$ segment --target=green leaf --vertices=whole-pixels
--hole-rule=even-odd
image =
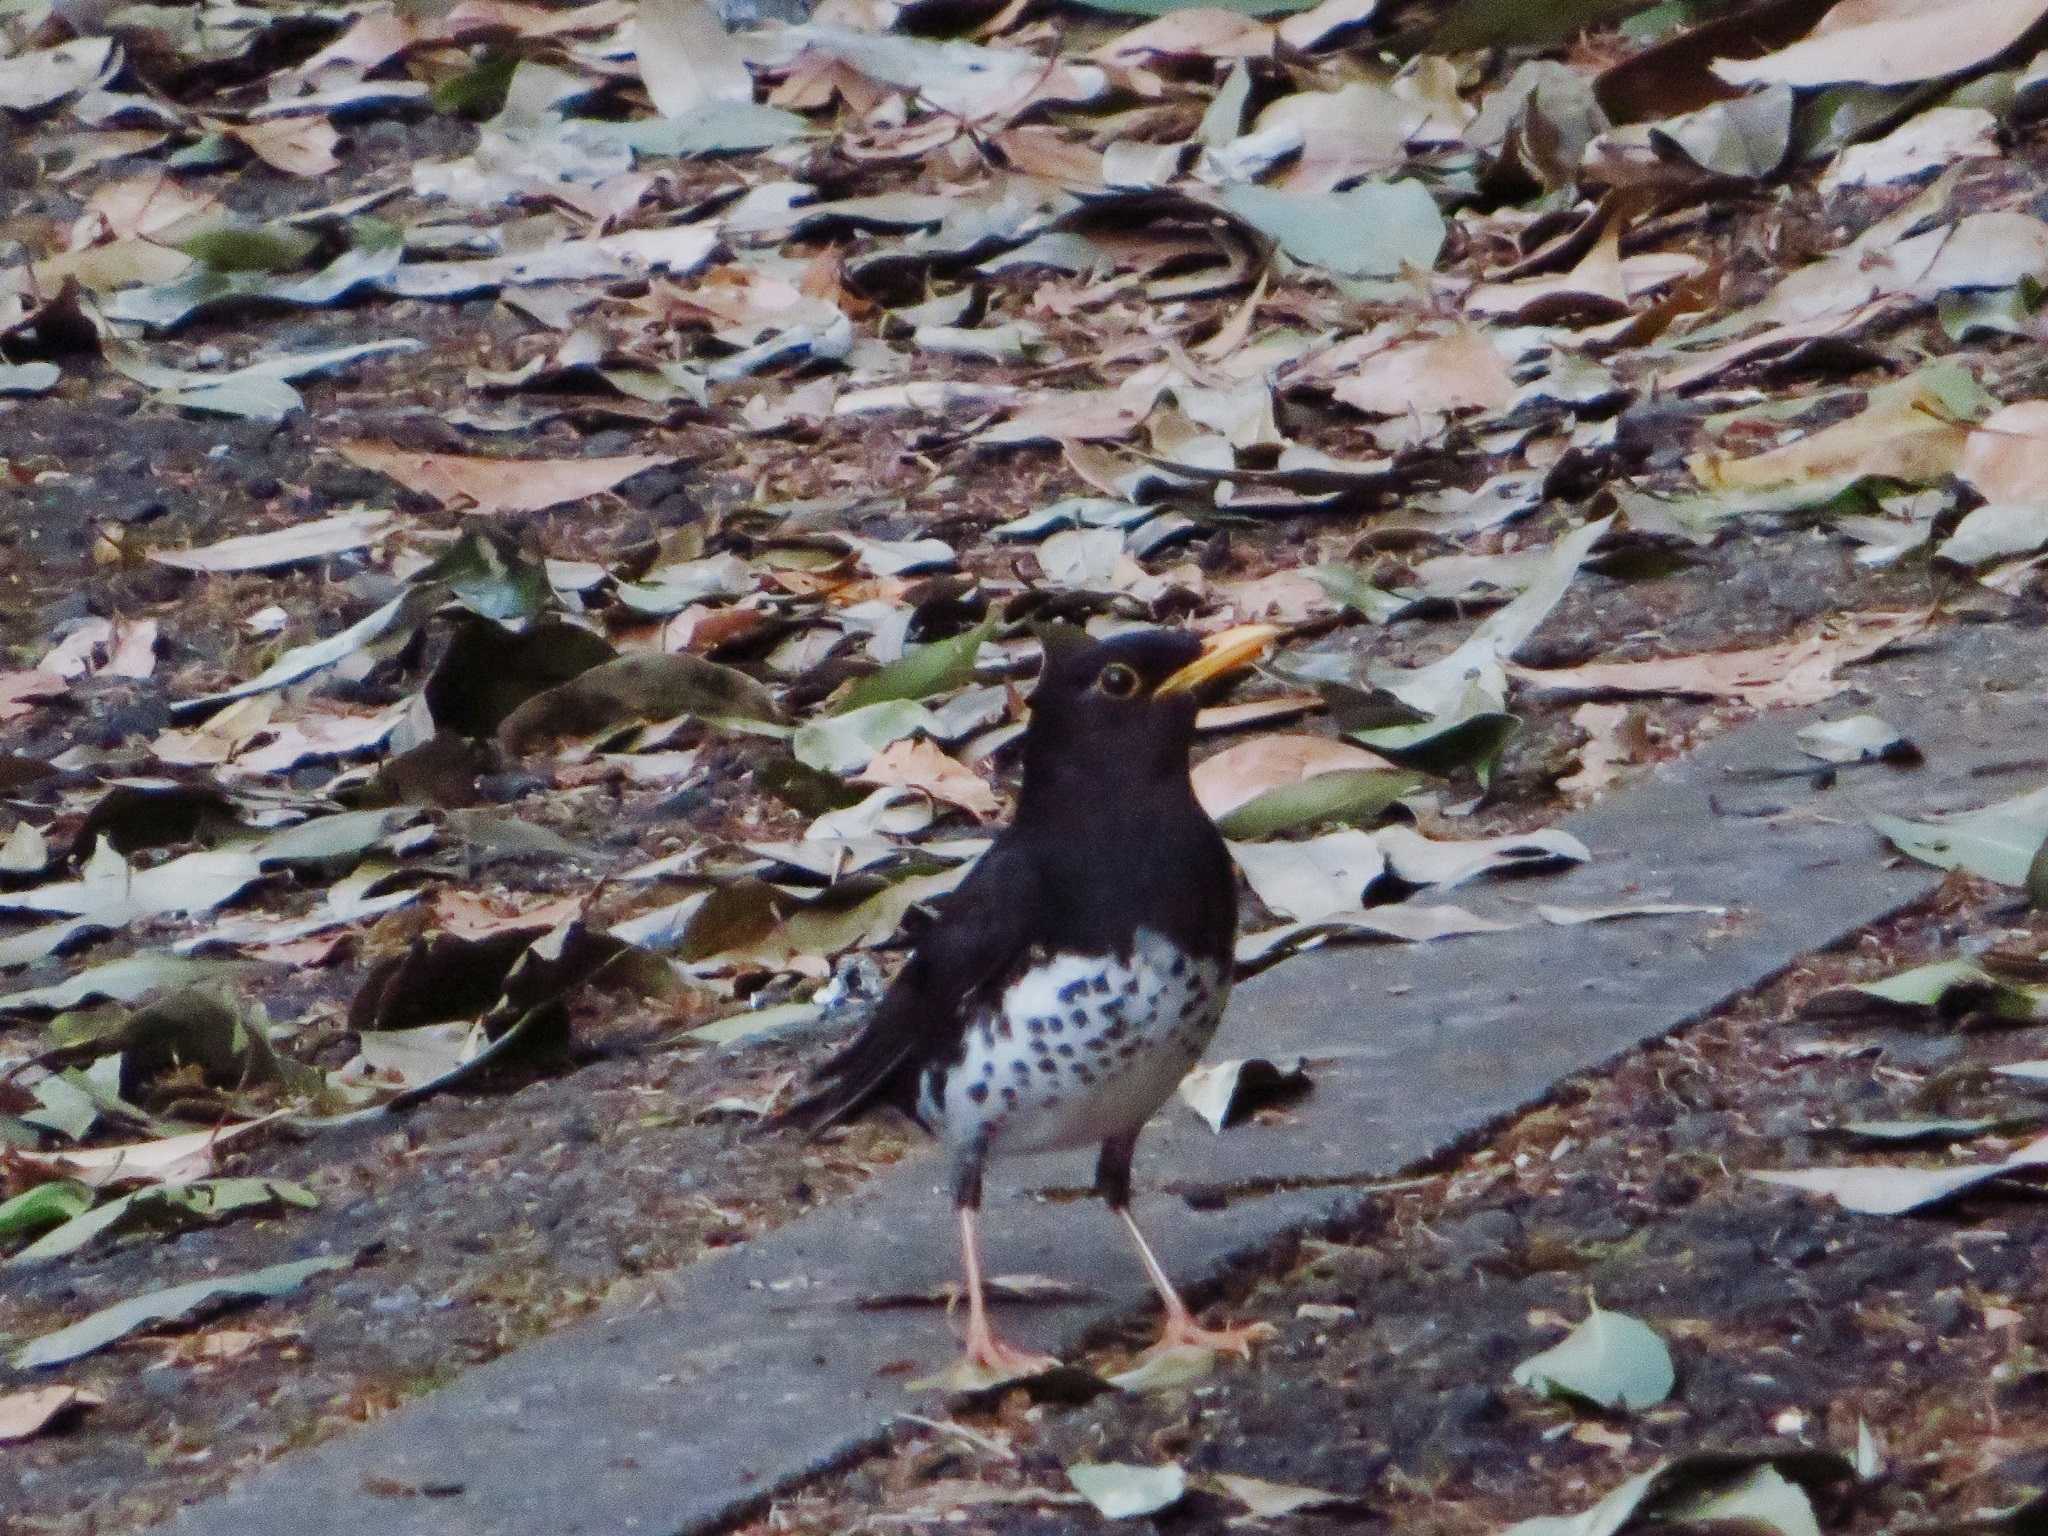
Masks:
[[[502,109],[510,82],[520,60],[516,52],[492,49],[467,70],[437,84],[430,93],[429,100],[435,111],[479,120],[493,116]]]
[[[500,533],[472,527],[436,561],[413,577],[416,584],[443,583],[471,610],[489,619],[510,620],[536,617],[551,599],[551,589],[542,564],[525,559],[514,541]]]
[[[1259,839],[1330,821],[1352,824],[1373,820],[1401,797],[1415,790],[1426,780],[1420,773],[1374,769],[1345,769],[1314,775],[1306,780],[1269,789],[1223,815],[1217,826],[1228,839]]]
[[[680,1038],[707,1044],[729,1045],[810,1024],[821,1017],[822,1011],[817,1004],[805,1002],[790,1002],[773,1006],[735,1013],[685,1031]]]
[[[1387,591],[1371,583],[1357,568],[1346,565],[1324,565],[1306,569],[1305,573],[1320,584],[1334,600],[1360,614],[1374,625],[1384,625],[1414,606],[1414,600]]]
[[[13,1266],[62,1256],[82,1249],[102,1234],[148,1225],[172,1227],[219,1219],[237,1212],[290,1206],[309,1209],[319,1205],[318,1197],[301,1185],[284,1181],[247,1177],[198,1180],[182,1184],[150,1186],[75,1216],[7,1260]]]
[[[94,1196],[89,1186],[77,1181],[60,1179],[38,1185],[0,1204],[0,1239],[29,1235],[69,1221],[91,1208]]]
[[[1432,269],[1445,239],[1446,225],[1433,197],[1419,181],[1372,182],[1340,192],[1289,192],[1247,183],[1231,184],[1216,195],[1220,205],[1270,239],[1295,260],[1347,277],[1393,277],[1407,267]]]
[[[593,666],[567,681],[531,697],[505,716],[498,729],[499,740],[508,750],[521,755],[550,738],[585,738],[623,726],[688,717],[719,724],[778,721],[782,713],[768,689],[747,674],[688,653],[633,653]]]
[[[797,761],[816,770],[844,775],[860,771],[885,746],[919,731],[936,734],[937,721],[928,708],[910,699],[890,699],[806,723],[797,730],[790,744]]]
[[[1755,1468],[1734,1485],[1674,1501],[1659,1512],[1663,1518],[1681,1525],[1717,1528],[1725,1522],[1736,1530],[1774,1532],[1782,1536],[1820,1536],[1820,1529],[1809,1499],[1802,1489],[1769,1465]]]
[[[272,273],[293,270],[301,266],[319,245],[319,237],[310,230],[287,224],[248,226],[224,223],[196,232],[178,244],[178,250],[218,272],[246,273],[253,272]]]
[[[2048,838],[2048,786],[2007,801],[1935,821],[1915,821],[1883,813],[1870,819],[1876,830],[1906,855],[1942,869],[1960,869],[2007,886],[2023,887],[2036,852]]]
[[[1754,1474],[1761,1468],[1804,1484],[1823,1486],[1854,1481],[1857,1472],[1848,1459],[1831,1452],[1805,1449],[1786,1452],[1697,1451],[1669,1460],[1620,1484],[1593,1505],[1575,1515],[1537,1517],[1515,1523],[1502,1536],[1613,1536],[1639,1519],[1668,1517],[1673,1525],[1705,1525],[1724,1519],[1735,1530],[1753,1524],[1791,1536],[1811,1536],[1796,1520],[1789,1503],[1773,1485],[1755,1483]]]
[[[1983,1015],[2016,1022],[2031,1022],[2048,1013],[2048,1005],[2034,989],[1998,976],[1968,960],[1956,959],[1915,967],[1879,981],[1827,989],[1811,998],[1800,1012],[1806,1018],[1852,1018],[1874,1014],[1917,1015],[1950,1019]]]
[[[1469,766],[1484,786],[1500,756],[1521,728],[1519,717],[1499,711],[1481,710],[1408,725],[1398,725],[1349,733],[1351,737],[1393,760],[1431,774],[1444,775]]]
[[[202,1308],[239,1299],[280,1297],[298,1288],[314,1275],[349,1266],[352,1257],[334,1256],[300,1260],[249,1272],[209,1278],[141,1295],[102,1309],[76,1323],[30,1341],[13,1355],[10,1363],[19,1371],[63,1364],[95,1352],[141,1328],[158,1323],[183,1320]]]
[[[1626,1314],[1607,1312],[1592,1303],[1587,1320],[1555,1346],[1519,1364],[1512,1373],[1514,1383],[1546,1395],[1572,1398],[1607,1408],[1644,1409],[1665,1399],[1676,1381],[1668,1346],[1648,1325]]]
[[[2032,339],[2038,324],[2035,313],[2040,306],[2042,295],[2040,283],[2025,277],[2017,285],[1996,289],[1964,289],[1943,291],[1937,298],[1937,315],[1943,330],[1952,341],[1963,342],[1982,332],[2016,335]]]
[[[972,681],[978,653],[995,629],[995,619],[989,619],[960,636],[913,648],[875,673],[853,683],[836,712],[845,713],[875,704],[898,700],[916,700],[957,689]]]

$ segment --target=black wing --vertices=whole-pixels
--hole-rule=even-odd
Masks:
[[[806,1097],[760,1124],[763,1132],[795,1128],[811,1135],[886,1103],[912,1114],[924,1066],[958,1051],[975,1004],[1024,957],[1041,884],[1035,864],[1013,839],[1002,838],[984,854],[962,884],[940,904],[939,910],[860,1033],[813,1073],[814,1089]]]

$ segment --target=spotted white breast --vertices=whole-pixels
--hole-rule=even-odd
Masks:
[[[990,1153],[1029,1153],[1086,1145],[1137,1129],[1158,1109],[1198,1058],[1215,1032],[1229,989],[1229,979],[1215,963],[1198,961],[1156,932],[1140,929],[1129,955],[1065,955],[1049,957],[1020,976],[968,1028],[963,1059],[927,1072],[921,1087],[920,1118],[956,1146],[982,1140]]]

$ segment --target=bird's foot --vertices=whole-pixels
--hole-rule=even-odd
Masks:
[[[1011,1346],[991,1334],[978,1339],[970,1338],[966,1350],[946,1370],[935,1376],[911,1383],[915,1387],[935,1387],[954,1392],[982,1391],[1010,1382],[1038,1376],[1061,1367],[1063,1363],[1055,1357]]]
[[[1272,1324],[1261,1322],[1228,1326],[1213,1329],[1202,1326],[1187,1312],[1170,1315],[1159,1340],[1139,1356],[1140,1363],[1181,1350],[1204,1350],[1217,1354],[1231,1354],[1248,1359],[1254,1344],[1277,1336],[1278,1331]]]

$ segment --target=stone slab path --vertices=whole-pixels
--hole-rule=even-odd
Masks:
[[[1240,988],[1211,1057],[1325,1055],[1312,1095],[1284,1125],[1250,1125],[1217,1137],[1183,1109],[1169,1108],[1139,1146],[1140,1207],[1171,1271],[1190,1281],[1373,1197],[1361,1186],[1401,1174],[1541,1098],[1554,1083],[1679,1027],[1793,962],[1928,892],[1936,873],[1892,858],[1864,821],[1876,809],[1921,813],[2000,800],[2048,780],[2043,692],[2048,636],[2007,629],[1947,629],[1922,649],[1858,671],[1878,711],[1927,749],[1922,769],[1852,768],[1831,788],[1744,772],[1801,763],[1792,735],[1810,714],[1773,715],[1564,823],[1593,850],[1592,862],[1557,876],[1457,893],[1468,906],[1528,922],[1511,932],[1434,945],[1333,949],[1293,959]],[[866,1192],[673,1276],[662,1303],[569,1326],[350,1436],[287,1458],[173,1523],[196,1536],[532,1536],[679,1536],[730,1520],[793,1481],[873,1445],[896,1413],[930,1406],[902,1382],[944,1364],[952,1346],[934,1310],[861,1311],[859,1296],[926,1289],[954,1278],[954,1232],[935,1159],[880,1177]],[[1006,1165],[990,1185],[986,1226],[993,1270],[1068,1276],[1093,1288],[1090,1302],[1014,1309],[1005,1326],[1021,1343],[1059,1351],[1146,1302],[1147,1286],[1119,1232],[1098,1206],[1041,1199],[1046,1186],[1085,1184],[1090,1163],[1078,1155]],[[1658,900],[1728,906],[1729,918],[1665,917],[1558,927],[1529,921],[1535,901],[1585,906]]]

